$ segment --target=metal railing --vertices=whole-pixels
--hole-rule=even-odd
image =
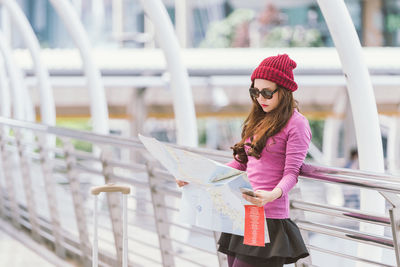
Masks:
[[[59,257],[73,260],[83,266],[89,266],[91,261],[92,219],[92,199],[88,191],[91,186],[112,182],[132,185],[133,192],[128,199],[129,266],[226,266],[226,258],[215,251],[218,233],[182,224],[178,218],[180,191],[176,186],[173,177],[155,161],[151,157],[138,140],[104,135],[0,118],[0,216],[20,230],[25,230],[36,241],[51,248]],[[313,259],[315,251],[348,260],[384,266],[394,265],[359,257],[354,253],[346,253],[313,243],[316,235],[328,236],[332,240],[349,240],[357,244],[361,242],[392,251],[399,267],[399,212],[397,207],[400,184],[398,177],[343,169],[306,165],[302,169],[300,186],[293,190],[291,198],[292,217],[301,229],[312,257],[300,262],[296,266],[317,266]],[[303,191],[311,187],[323,190],[325,182],[381,192],[390,204],[387,214],[377,214],[353,208],[336,206],[322,201],[314,201],[299,193],[299,188]],[[99,263],[103,266],[115,266],[121,262],[122,227],[121,216],[121,201],[118,195],[111,193],[99,198]],[[231,161],[231,154],[227,152],[196,148],[184,148],[223,163]],[[362,232],[344,221],[376,224],[391,230],[383,235]]]

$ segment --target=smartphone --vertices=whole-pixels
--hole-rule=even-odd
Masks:
[[[256,196],[253,190],[252,190],[248,188],[240,188],[240,191],[244,194],[254,197],[256,197]]]

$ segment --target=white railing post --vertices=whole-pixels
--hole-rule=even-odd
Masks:
[[[395,251],[396,259],[397,266],[400,266],[400,233],[399,229],[400,221],[400,208],[395,206],[389,209],[389,213],[391,222],[391,226],[393,238],[393,243]]]
[[[156,179],[153,173],[153,167],[151,162],[147,162],[146,166],[151,195],[151,199],[154,212],[154,216],[158,239],[160,246],[162,261],[163,266],[174,267],[175,265],[173,253],[173,247],[171,241],[169,240],[170,236],[169,226],[167,221],[168,217],[166,211],[163,207],[165,204],[164,196],[160,193],[157,192],[156,185]]]
[[[93,235],[92,256],[92,267],[98,267],[98,211],[97,213],[98,205],[97,206],[98,199],[98,195],[94,195],[93,198],[94,198],[93,217],[93,226],[94,230]]]
[[[114,244],[116,252],[118,265],[121,265],[123,261],[123,256],[122,245],[123,239],[122,237],[123,229],[121,217],[122,213],[120,197],[114,194],[106,194],[105,196],[107,200],[114,240]],[[108,158],[112,158],[108,155],[112,152],[106,148],[102,148],[104,149],[99,149],[100,155],[100,159],[102,166],[102,172],[104,179],[104,183],[107,184],[112,182],[111,177],[112,173],[112,169],[108,166],[107,161]]]
[[[7,197],[10,204],[11,214],[11,219],[15,227],[20,228],[20,221],[19,208],[16,197],[15,182],[13,171],[13,158],[11,155],[12,153],[7,150],[7,145],[8,143],[9,133],[5,131],[11,129],[6,126],[2,125],[0,132],[0,145],[2,165],[4,173],[5,182]]]
[[[40,236],[39,229],[38,218],[36,210],[36,204],[33,187],[31,174],[32,174],[31,168],[31,164],[30,159],[28,155],[26,155],[26,149],[23,143],[24,135],[26,136],[30,134],[24,133],[22,129],[15,129],[15,137],[16,145],[18,153],[18,157],[19,167],[23,184],[24,191],[26,199],[27,210],[30,217],[27,218],[31,225],[31,232],[33,237],[36,241],[40,242],[42,241]]]
[[[56,186],[55,176],[53,175],[54,157],[54,153],[48,150],[49,146],[46,141],[46,134],[40,134],[39,132],[38,137],[38,143],[40,160],[41,170],[42,170],[45,187],[46,196],[50,214],[52,228],[52,232],[54,237],[55,251],[58,256],[64,258],[65,256],[65,249],[63,245],[64,239],[62,233],[62,231],[58,207],[59,203],[58,203],[56,195],[57,195]]]
[[[84,211],[84,203],[83,198],[81,194],[80,185],[75,168],[76,168],[76,158],[73,154],[75,149],[69,138],[63,138],[63,142],[64,148],[65,158],[67,165],[67,176],[69,183],[74,208],[76,223],[78,228],[79,240],[80,241],[79,246],[82,254],[81,259],[85,267],[86,266],[90,266],[90,245],[85,212]]]

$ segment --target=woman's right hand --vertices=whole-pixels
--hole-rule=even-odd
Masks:
[[[188,184],[189,183],[181,180],[176,179],[176,182],[179,187],[182,187]]]

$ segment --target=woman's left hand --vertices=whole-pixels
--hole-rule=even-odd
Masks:
[[[255,205],[259,207],[261,207],[267,204],[268,203],[273,201],[278,198],[282,195],[282,190],[279,188],[275,188],[275,189],[271,191],[261,190],[256,190],[255,193],[256,197],[254,197],[244,194],[242,194],[243,198]]]

